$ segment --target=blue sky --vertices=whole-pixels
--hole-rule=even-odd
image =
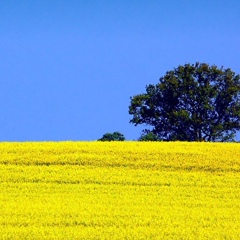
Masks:
[[[136,127],[129,123],[131,117],[128,113],[128,108],[131,96],[144,92],[147,84],[154,84],[168,71],[179,65],[187,63],[204,62],[231,69],[240,74],[240,10],[240,0],[223,0],[219,1],[207,0],[153,0],[149,1],[145,0],[97,0],[47,0],[1,0],[0,7],[0,141],[51,141],[74,140],[97,140],[106,132],[121,131],[129,141],[139,138],[142,127]]]

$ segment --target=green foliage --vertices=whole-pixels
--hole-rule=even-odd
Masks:
[[[139,139],[139,141],[160,141],[160,140],[157,135],[150,131],[146,133],[143,133]]]
[[[112,133],[108,133],[104,134],[102,138],[98,139],[98,141],[124,141],[125,139],[124,135],[122,133],[118,132],[114,132]]]
[[[240,130],[240,76],[236,74],[230,69],[217,68],[215,65],[211,66],[205,63],[197,63],[193,65],[187,64],[178,67],[171,71],[168,71],[165,76],[161,77],[159,81],[156,85],[151,84],[146,87],[146,93],[131,97],[131,103],[129,107],[129,114],[133,116],[130,122],[136,125],[143,124],[153,127],[152,132],[157,135],[159,139],[165,140],[202,141],[232,141],[236,135],[236,131]]]

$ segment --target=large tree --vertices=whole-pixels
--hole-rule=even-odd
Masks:
[[[215,65],[211,66],[205,63],[198,63],[194,64],[186,64],[173,69],[172,71],[168,71],[159,81],[156,85],[151,84],[146,87],[146,93],[131,97],[131,102],[129,108],[129,114],[133,116],[130,122],[136,125],[143,124],[151,127],[146,132],[150,131],[157,135],[160,139],[165,140],[202,141],[230,141],[234,139],[236,131],[240,130],[240,76],[236,74],[230,69],[219,68]]]

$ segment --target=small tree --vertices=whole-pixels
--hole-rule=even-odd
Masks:
[[[139,141],[160,141],[160,140],[157,135],[150,131],[146,133],[144,132],[139,139]]]
[[[131,103],[129,107],[129,112],[132,116],[130,122],[136,125],[143,124],[149,125],[152,129],[151,131],[163,140],[201,141],[232,141],[236,135],[236,131],[240,131],[240,76],[235,74],[231,69],[217,68],[215,65],[211,66],[205,63],[197,63],[194,65],[186,64],[166,73],[156,85],[151,84],[146,87],[146,93],[131,97]]]
[[[118,132],[114,132],[112,133],[108,133],[104,134],[102,138],[98,139],[98,141],[124,141],[125,139],[124,135],[122,133]]]

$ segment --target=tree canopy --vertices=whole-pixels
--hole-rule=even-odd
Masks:
[[[138,140],[141,141],[160,141],[160,140],[157,135],[152,132],[146,132],[148,133],[143,133]]]
[[[190,141],[230,141],[234,139],[236,131],[240,130],[240,76],[234,73],[230,68],[224,69],[223,67],[219,68],[215,65],[211,66],[205,63],[198,63],[194,64],[189,64],[181,65],[168,72],[162,77],[156,85],[152,84],[146,86],[146,93],[133,96],[129,107],[129,114],[133,116],[130,122],[136,125],[143,124],[151,127],[144,132],[151,132],[157,135],[159,139],[171,141],[175,140]]]
[[[104,134],[102,138],[98,139],[98,141],[124,141],[125,139],[124,135],[121,133],[117,131],[118,132],[108,133]]]

